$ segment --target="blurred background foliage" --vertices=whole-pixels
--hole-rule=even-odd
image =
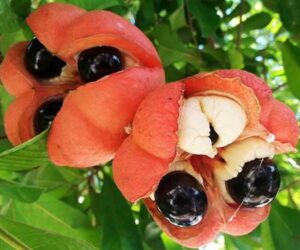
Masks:
[[[224,68],[244,69],[258,75],[267,81],[276,97],[290,106],[299,118],[300,78],[300,0],[113,0],[58,0],[54,2],[72,3],[88,10],[99,9],[108,9],[125,17],[145,32],[157,47],[165,68],[168,81],[173,81],[200,72]],[[82,249],[125,250],[182,250],[186,249],[173,242],[157,227],[142,204],[128,204],[121,196],[111,179],[111,168],[109,164],[101,169],[79,170],[64,168],[57,168],[48,162],[45,142],[47,131],[31,141],[13,149],[6,138],[1,120],[0,125],[0,191],[0,249]],[[233,237],[222,235],[203,249],[250,250],[287,250],[300,249],[300,171],[299,167],[300,153],[294,153],[275,157],[282,176],[281,190],[275,202],[269,219],[250,234],[242,237]],[[39,6],[52,1],[48,0],[0,0],[0,44],[1,60],[12,44],[19,41],[32,39],[33,35],[25,22],[26,16]],[[0,87],[1,107],[0,114],[4,113],[12,98]]]

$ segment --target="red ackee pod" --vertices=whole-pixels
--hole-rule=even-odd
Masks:
[[[265,128],[271,133],[275,135],[275,139],[276,149],[278,153],[283,153],[287,151],[293,151],[297,144],[299,135],[299,129],[296,117],[290,108],[289,108],[284,104],[276,100],[272,96],[272,92],[266,83],[255,75],[251,73],[245,71],[239,70],[219,70],[215,72],[215,73],[222,77],[227,78],[238,78],[247,86],[253,89],[254,92],[259,101],[261,108],[260,121]]]
[[[147,96],[140,105],[133,121],[132,133],[121,146],[117,153],[113,162],[113,170],[115,182],[125,197],[132,202],[143,199],[154,219],[168,235],[183,245],[190,247],[197,247],[211,241],[220,231],[233,235],[242,235],[248,233],[257,227],[269,214],[270,206],[250,208],[229,202],[223,189],[224,181],[235,177],[242,168],[230,169],[231,164],[235,164],[234,159],[243,159],[247,162],[253,160],[257,157],[272,157],[275,152],[288,152],[294,149],[298,135],[297,123],[293,113],[283,104],[273,99],[269,87],[262,81],[248,72],[240,71],[225,71],[224,75],[220,71],[213,73],[206,73],[193,76],[178,82],[168,84],[158,88]],[[208,204],[203,220],[198,224],[186,227],[176,225],[166,218],[155,201],[155,193],[162,178],[179,169],[189,173],[201,182],[207,196]],[[277,119],[271,119],[274,114],[266,108],[269,103],[276,104],[279,113],[284,113],[287,120],[285,128],[277,125]],[[203,147],[209,146],[213,150],[196,152],[200,144],[195,142],[198,138],[203,138]],[[194,125],[195,121],[200,122],[204,121],[200,128]],[[189,167],[178,167],[178,162],[182,162]],[[278,144],[283,145],[282,150],[278,150]],[[186,139],[182,137],[188,137],[189,141],[185,145]],[[201,134],[201,129],[209,131]],[[227,110],[233,109],[232,114]],[[239,126],[233,123],[240,122]],[[227,132],[231,125],[231,131]],[[230,133],[236,133],[233,137]]]
[[[59,95],[65,97],[63,105],[52,123],[48,141],[48,150],[51,161],[58,165],[76,167],[88,167],[104,163],[112,159],[116,150],[126,137],[126,129],[130,127],[131,122],[138,106],[147,93],[164,83],[164,74],[160,60],[154,47],[148,38],[137,28],[129,22],[113,13],[106,11],[97,11],[87,12],[77,7],[66,4],[53,3],[44,5],[27,18],[28,24],[39,41],[54,55],[66,62],[60,76],[53,79],[42,80],[28,72],[24,64],[24,53],[29,43],[19,43],[11,48],[0,67],[0,76],[4,86],[17,99],[10,106],[5,115],[6,131],[12,143],[16,145],[33,137],[36,133],[33,128],[33,117],[38,107],[44,102]],[[118,50],[121,56],[122,70],[85,84],[81,78],[77,68],[78,55],[83,51],[91,48],[108,46]]]

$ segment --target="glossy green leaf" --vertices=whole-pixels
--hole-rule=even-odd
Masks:
[[[172,15],[170,17],[170,23],[173,30],[176,30],[182,27],[186,26],[186,22],[184,6],[183,1],[182,3],[176,11],[172,13]]]
[[[2,115],[4,115],[4,114],[6,110],[10,104],[14,99],[14,97],[13,97],[7,92],[3,86],[4,85],[0,85],[0,99]]]
[[[236,236],[224,235],[226,250],[260,250],[260,246],[261,246],[258,241],[256,241],[253,239],[248,235],[238,237]]]
[[[5,180],[0,180],[0,195],[10,198],[29,203],[31,203],[37,200],[42,194],[45,190],[45,189],[40,187],[27,185],[21,183],[4,181]]]
[[[105,9],[113,7],[121,4],[122,3],[118,0],[100,0],[102,1],[96,0],[87,0],[89,1],[83,0],[62,0],[62,2],[63,2],[76,5],[82,8],[87,10],[100,9]]]
[[[0,34],[9,33],[14,32],[18,30],[20,26],[18,17],[10,6],[9,3],[11,1],[5,0],[1,0],[0,3]]]
[[[273,250],[281,250],[283,249],[296,250],[300,249],[300,211],[298,210],[276,204],[275,203],[272,207],[271,213],[268,220],[263,223],[262,230],[262,234],[263,238],[262,238],[264,249]]]
[[[3,130],[0,132],[3,132],[3,135],[2,133],[3,137],[4,138],[0,140],[0,153],[13,147],[9,141],[8,139],[4,139],[5,135],[4,136],[4,127]]]
[[[42,195],[40,199],[34,203],[29,204],[17,201],[13,201],[7,209],[5,216],[8,218],[21,223],[27,224],[31,226],[51,232],[71,237],[82,238],[76,228],[81,228],[89,226],[89,222],[87,216],[77,209],[61,201],[56,199],[49,195]]]
[[[299,34],[300,30],[300,14],[299,16],[300,10],[300,1],[296,0],[287,0],[283,1],[281,0],[277,0],[280,16],[282,22],[286,29],[294,33]]]
[[[156,16],[154,2],[151,0],[152,1],[146,0],[140,0],[140,7],[138,11],[136,16],[135,23],[140,29],[147,30],[154,25],[155,25],[156,21],[157,21]]]
[[[13,11],[19,16],[25,18],[29,15],[31,7],[31,0],[11,0],[10,3],[10,5]]]
[[[173,32],[169,26],[165,24],[157,25],[151,34],[151,35],[156,37],[158,44],[157,48],[160,55],[162,59],[164,66],[168,66],[176,62],[183,60],[187,61],[192,64],[196,67],[201,67],[201,61],[200,54],[195,50],[188,49],[184,45],[180,40],[175,32]]]
[[[110,250],[114,249],[123,250],[143,250],[141,236],[139,233],[129,206],[118,190],[114,183],[107,174],[103,181],[103,185],[102,192],[99,194],[94,192],[92,188],[90,189],[91,193],[92,203],[92,208],[97,220],[97,224],[101,229],[101,237],[100,250]]]
[[[272,18],[269,14],[265,12],[262,12],[251,16],[244,21],[242,25],[242,31],[244,32],[248,32],[252,30],[259,29],[261,29],[265,27],[271,22]]]
[[[300,73],[300,48],[295,46],[291,43],[291,42],[287,41],[286,42],[282,44],[282,53],[283,61],[285,72],[287,76],[288,85],[293,94],[298,98],[300,98],[300,81],[298,76]]]
[[[263,3],[265,7],[266,7],[273,11],[278,12],[278,1],[276,0],[277,1],[271,0],[262,0]]]
[[[25,224],[19,223],[9,220],[2,216],[0,216],[0,246],[6,247],[0,249],[13,249],[28,250],[32,249],[45,250],[72,250],[77,249],[94,250],[98,249],[92,245],[84,241],[59,235],[59,234],[52,233],[29,226]]]
[[[45,131],[32,139],[24,143],[13,148],[0,153],[0,170],[4,170],[17,171],[27,170],[41,166],[49,163],[47,150],[46,143],[47,135],[47,131]]]
[[[228,51],[228,55],[230,63],[232,69],[242,69],[244,66],[244,60],[243,56],[238,50],[232,49]]]
[[[216,31],[220,24],[221,18],[217,15],[216,10],[214,7],[208,5],[201,1],[197,0],[187,0],[187,4],[189,11],[197,21],[199,26],[201,29],[202,34],[205,38],[210,36]]]

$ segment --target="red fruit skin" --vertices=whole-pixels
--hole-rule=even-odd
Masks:
[[[69,91],[70,86],[61,86],[60,88],[56,88],[50,87],[39,88],[35,91],[31,90],[17,97],[9,106],[5,113],[4,118],[4,124],[5,130],[9,140],[13,145],[17,145],[34,137],[35,135],[33,123],[34,116],[38,108],[41,104],[49,99],[56,97],[63,97],[68,89]]]
[[[206,244],[210,242],[216,238],[223,226],[223,219],[220,215],[220,199],[220,194],[218,189],[214,182],[214,179],[212,171],[209,167],[204,165],[197,157],[191,157],[191,163],[195,171],[200,174],[203,179],[203,185],[208,201],[208,205],[207,210],[202,221],[198,224],[194,226],[188,227],[179,227],[172,224],[161,214],[156,205],[154,201],[149,198],[145,199],[145,204],[148,209],[153,216],[155,220],[162,229],[172,238],[179,243],[187,247],[191,247],[192,248],[201,246]]]
[[[291,144],[292,147],[296,147],[298,142],[299,134],[299,128],[297,120],[295,115],[291,109],[283,103],[274,99],[270,100],[264,107],[264,112],[262,113],[260,118],[262,123],[269,131],[275,135],[277,141],[281,142],[283,144]]]
[[[27,23],[35,35],[47,49],[56,54],[58,50],[62,45],[65,37],[66,30],[71,23],[77,18],[86,13],[86,11],[80,8],[73,5],[68,4],[54,3],[50,3],[42,6],[28,16],[26,20]]]
[[[68,94],[62,108],[52,123],[48,142],[49,158],[59,166],[88,167],[104,163],[112,159],[118,147],[127,136],[125,129],[130,126],[137,108],[140,103],[147,94],[165,82],[164,73],[158,54],[149,39],[131,23],[113,13],[106,11],[93,11],[88,13],[80,8],[66,4],[55,3],[44,5],[33,13],[27,19],[27,23],[40,41],[49,51],[66,61],[76,72],[77,68],[77,54],[83,50],[91,47],[104,45],[119,48],[124,55],[125,65],[124,70],[102,78],[97,81],[86,84]],[[12,143],[19,144],[31,138],[35,135],[33,128],[33,117],[40,104],[53,95],[60,94],[64,95],[70,90],[79,86],[82,82],[76,73],[72,83],[64,83],[61,79],[54,83],[36,79],[25,69],[23,56],[28,43],[19,43],[9,50],[8,54],[0,68],[0,76],[6,89],[17,98],[11,105],[6,114],[6,127]],[[13,122],[22,123],[22,128]]]
[[[6,133],[7,136],[9,140],[13,145],[17,145],[22,143],[20,136],[20,127],[19,129],[21,122],[23,113],[25,112],[24,108],[30,106],[33,101],[35,97],[34,91],[29,91],[18,98],[11,104],[5,112],[4,117],[4,126]],[[23,126],[27,126],[27,124],[23,124]]]
[[[238,102],[245,110],[248,120],[247,127],[243,133],[244,138],[248,136],[260,136],[264,138],[271,132],[275,132],[276,138],[282,142],[296,144],[296,140],[291,137],[298,137],[298,129],[295,116],[285,105],[273,99],[269,87],[260,79],[247,72],[239,71],[217,71],[217,73],[206,73],[193,76],[178,82],[166,85],[155,90],[147,96],[138,109],[133,121],[132,134],[121,146],[117,153],[113,164],[114,178],[118,187],[126,198],[132,202],[145,197],[144,202],[156,222],[171,238],[183,245],[189,247],[198,247],[207,243],[214,239],[220,231],[233,235],[243,235],[252,231],[269,215],[270,205],[260,208],[251,208],[239,207],[227,204],[220,192],[214,172],[216,160],[203,156],[191,156],[190,160],[194,170],[202,176],[204,188],[208,197],[209,205],[203,221],[195,226],[182,228],[171,224],[161,213],[153,200],[149,196],[156,188],[161,178],[167,173],[176,153],[178,122],[182,97],[210,94],[226,96]],[[279,126],[280,122],[275,115],[280,113],[287,121],[286,125],[289,131],[280,130]],[[263,111],[261,114],[261,105],[263,105]]]
[[[21,42],[12,46],[9,50],[0,66],[0,78],[5,88],[11,95],[15,96],[19,96],[29,91],[39,84],[37,80],[29,73],[25,67],[24,62],[23,56],[19,56],[24,54],[24,52],[29,42]]]
[[[261,79],[255,75],[249,72],[242,70],[232,69],[228,69],[230,70],[219,70],[215,71],[215,73],[223,78],[239,78],[243,83],[244,84],[249,87],[253,90],[261,106],[262,106],[267,102],[272,99],[273,99],[272,95],[272,91],[266,83]]]
[[[140,66],[149,67],[162,67],[160,59],[153,45],[150,41],[139,29],[123,18],[111,12],[105,11],[99,11],[95,10],[87,13],[75,19],[65,32],[64,40],[60,47],[59,54],[72,65],[76,67],[76,55],[85,49],[97,46],[111,46],[117,48],[124,53],[135,59]]]
[[[231,206],[225,203],[222,208],[222,212],[225,219],[224,226],[223,224],[222,232],[235,236],[239,236],[247,234],[251,232],[261,223],[267,218],[271,210],[271,206],[269,205],[259,208],[247,208],[243,207],[239,208],[236,206]]]
[[[136,144],[149,153],[159,158],[166,159],[174,158],[176,146],[178,139],[177,133],[178,129],[178,125],[179,113],[182,96],[183,96],[184,86],[181,82],[177,82],[160,87],[149,94],[139,107],[133,121],[133,133],[132,131],[133,138]]]
[[[113,173],[116,184],[123,194],[129,201],[134,202],[139,199],[150,194],[159,182],[160,178],[168,171],[169,166],[169,162],[156,157],[152,155],[145,151],[135,144],[132,136],[129,136],[122,144],[118,151],[115,158],[113,162]]]
[[[130,136],[130,140],[126,140],[117,152],[113,165],[114,180],[121,191],[126,198],[133,202],[149,194],[155,188],[162,176],[166,174],[168,170],[170,162],[174,159],[177,141],[178,119],[180,102],[183,92],[183,84],[179,82],[159,87],[148,95],[141,103],[139,107],[133,122],[132,136]]]
[[[148,93],[164,83],[164,74],[161,69],[139,68],[132,68],[97,81],[80,87],[68,94],[60,111],[56,117],[50,131],[48,142],[48,150],[51,161],[60,166],[70,165],[74,167],[88,167],[104,163],[112,159],[115,152],[127,135],[124,129],[129,126],[140,103]]]
[[[278,101],[273,98],[271,90],[266,83],[255,75],[251,73],[241,70],[219,70],[215,72],[215,73],[222,77],[227,78],[238,78],[247,86],[251,87],[259,101],[261,108],[260,117],[260,121],[263,126],[271,133],[275,135],[276,143],[276,153],[283,153],[291,151],[295,151],[299,136],[299,129],[298,125],[297,120],[292,110],[284,104]]]

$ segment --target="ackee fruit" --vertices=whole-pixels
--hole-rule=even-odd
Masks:
[[[268,216],[271,202],[278,191],[280,183],[279,173],[271,159],[276,153],[294,152],[299,134],[297,121],[292,111],[286,105],[272,98],[272,93],[267,84],[251,73],[237,70],[223,70],[215,72],[199,74],[182,80],[159,87],[149,94],[141,103],[133,120],[131,133],[117,151],[113,164],[113,170],[115,182],[125,197],[132,202],[142,199],[158,224],[168,235],[181,244],[190,247],[199,247],[214,239],[219,232],[235,235],[241,235],[251,232]],[[194,191],[185,191],[190,187],[203,191],[207,199],[207,204],[197,221],[196,206],[193,202],[197,199]],[[280,122],[275,113],[284,114],[284,121]],[[174,178],[172,174],[190,179],[186,181]],[[178,204],[190,204],[191,211]],[[206,204],[200,198],[196,205]]]
[[[127,137],[126,129],[131,123],[137,108],[148,92],[164,84],[164,73],[160,59],[154,47],[148,38],[137,28],[125,19],[111,12],[98,10],[88,12],[73,5],[56,3],[44,4],[25,19],[36,37],[32,41],[17,43],[10,48],[0,67],[0,78],[7,91],[15,97],[15,101],[11,104],[5,114],[4,124],[9,140],[15,145],[25,142],[44,130],[51,124],[48,140],[48,151],[50,160],[57,165],[75,167],[89,167],[110,161],[123,140]],[[62,98],[59,102],[58,97]]]

